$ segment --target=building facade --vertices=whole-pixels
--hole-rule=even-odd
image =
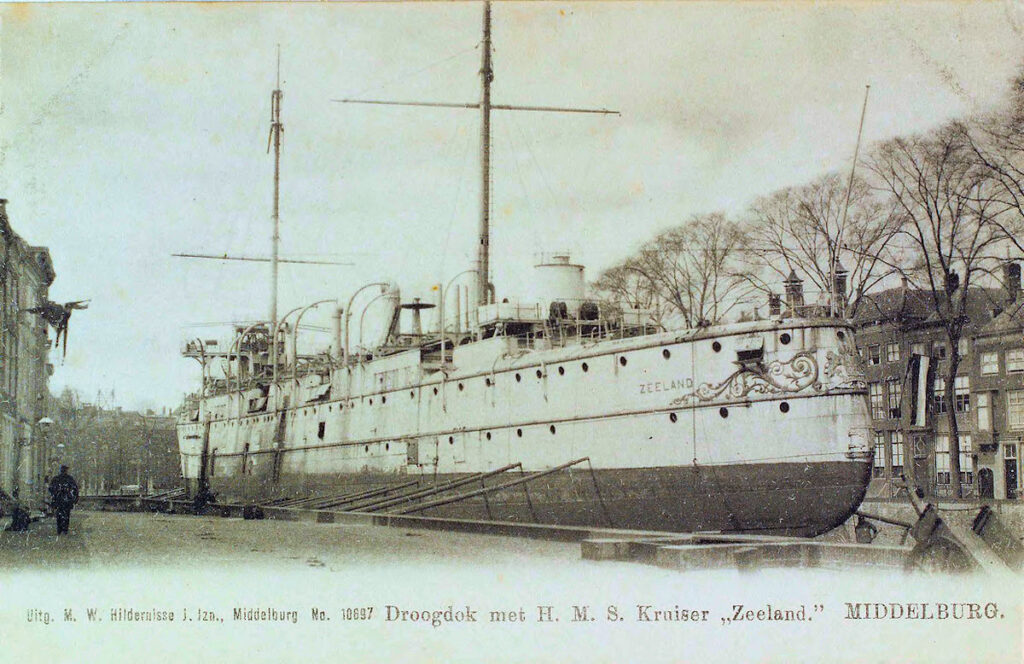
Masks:
[[[951,355],[945,328],[935,314],[934,294],[901,287],[866,296],[853,320],[857,328],[857,344],[865,365],[870,409],[874,425],[875,460],[868,498],[896,498],[904,494],[907,485],[920,487],[929,496],[941,498],[953,495],[954,485],[951,475],[949,412],[955,412],[959,439],[960,480],[965,498],[1017,498],[1021,495],[1019,456],[1024,424],[1024,313],[1021,308],[1019,264],[1006,263],[1003,289],[972,288],[967,297],[967,319],[958,350],[961,360],[954,380],[953,402],[947,402],[945,384]],[[924,390],[927,400],[927,416],[916,426],[913,405],[914,374],[907,369],[914,355],[928,358],[930,369]]]
[[[47,424],[45,419],[49,377],[53,368],[48,361],[49,340],[47,322],[41,317],[25,310],[48,303],[48,292],[55,276],[50,254],[45,247],[32,246],[12,230],[6,210],[6,200],[0,199],[0,335],[0,458],[0,489],[10,495],[17,489],[23,498],[42,496],[47,449],[45,438]]]

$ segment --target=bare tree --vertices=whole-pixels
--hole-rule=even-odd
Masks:
[[[638,252],[621,263],[605,271],[593,285],[622,305],[654,309],[657,323],[663,326],[671,319],[678,318],[688,327],[719,323],[744,301],[743,295],[750,290],[749,282],[738,259],[743,237],[738,225],[719,213],[694,216],[684,224],[664,231],[641,247]]]
[[[751,266],[752,278],[761,290],[771,292],[773,283],[785,278],[792,272],[804,275],[819,292],[830,294],[839,315],[854,316],[864,295],[892,273],[885,260],[901,222],[899,211],[890,203],[874,194],[863,179],[855,178],[848,193],[848,181],[837,173],[829,173],[804,186],[784,189],[756,201],[751,207],[746,227],[744,252]],[[840,291],[834,282],[840,268],[847,272],[847,286]]]
[[[954,125],[969,145],[974,158],[995,182],[998,195],[1005,207],[1003,215],[994,219],[994,223],[1004,223],[1007,236],[1018,251],[1024,251],[1023,238],[1016,232],[1024,219],[1024,70],[1014,79],[1007,105],[974,122]]]
[[[956,416],[954,383],[961,360],[959,348],[967,320],[967,310],[971,288],[982,284],[1000,262],[999,254],[1012,239],[1001,219],[1003,206],[998,197],[998,185],[978,162],[961,126],[949,125],[927,135],[894,139],[877,147],[869,159],[869,167],[875,177],[877,188],[888,196],[901,212],[903,223],[894,242],[905,252],[906,262],[892,264],[913,286],[931,294],[932,313],[944,329],[949,347],[949,360],[945,374],[945,399],[947,404],[951,481],[955,497],[961,497],[959,429]]]
[[[624,309],[643,309],[651,312],[651,318],[655,325],[663,328],[663,308],[659,302],[651,281],[643,271],[637,266],[635,257],[630,257],[622,262],[607,269],[593,282],[592,287],[605,298]]]

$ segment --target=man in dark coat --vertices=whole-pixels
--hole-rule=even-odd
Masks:
[[[57,534],[67,534],[70,518],[70,513],[74,505],[78,502],[79,490],[77,483],[69,473],[67,466],[61,466],[59,474],[50,482],[49,489],[51,504],[55,513],[57,529]]]

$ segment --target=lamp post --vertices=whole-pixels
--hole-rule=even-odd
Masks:
[[[351,318],[352,306],[355,299],[363,290],[376,286],[380,287],[382,296],[386,291],[388,284],[385,282],[373,282],[365,285],[356,290],[350,298],[345,308],[344,317],[344,360],[347,364],[350,352],[349,324]]]
[[[49,460],[50,438],[54,420],[45,416],[38,420],[37,425],[42,441],[42,445],[33,445],[34,449],[31,452],[31,464],[30,473],[33,480],[33,484],[31,492],[35,498],[37,496],[42,497],[47,487],[43,486],[36,486],[36,480],[40,479],[49,467]],[[41,474],[39,467],[41,461],[43,461],[44,470]]]

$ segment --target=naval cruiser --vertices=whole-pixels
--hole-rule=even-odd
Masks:
[[[477,263],[438,290],[438,302],[404,301],[399,285],[385,280],[356,288],[349,298],[315,303],[277,316],[278,206],[282,95],[279,84],[272,94],[272,135],[275,159],[270,319],[237,328],[227,346],[199,338],[186,342],[183,353],[201,363],[203,384],[181,407],[177,426],[182,472],[189,493],[241,504],[303,504],[351,511],[681,532],[708,531],[815,536],[844,522],[859,506],[869,482],[872,454],[865,384],[849,323],[816,307],[778,306],[762,319],[672,331],[655,324],[650,312],[600,300],[588,292],[583,269],[564,251],[542,253],[533,270],[531,299],[499,298],[490,280],[490,112],[496,110],[611,112],[491,104],[490,2],[484,2],[480,103],[453,105],[481,110],[481,204]],[[321,304],[334,304],[331,346],[325,353],[301,354],[296,341],[302,315]],[[362,340],[363,314],[371,303],[386,314],[375,339]],[[421,311],[437,307],[437,324],[424,330]],[[352,347],[352,327],[358,327],[360,343]]]

